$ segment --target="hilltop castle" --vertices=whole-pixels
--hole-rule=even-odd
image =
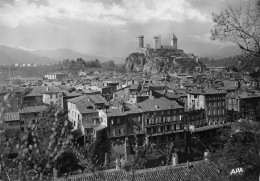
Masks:
[[[148,49],[153,49],[155,50],[162,49],[177,50],[177,38],[174,33],[173,33],[171,37],[170,38],[170,45],[162,45],[161,42],[161,35],[155,36],[153,38],[153,46],[152,48],[148,45],[149,46],[144,47],[144,36],[142,35],[136,37],[136,43],[138,51],[142,52],[146,52]]]

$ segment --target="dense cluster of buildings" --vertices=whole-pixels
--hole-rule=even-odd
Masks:
[[[186,146],[186,132],[195,132],[199,137],[231,122],[242,118],[244,119],[248,118],[253,119],[259,118],[260,93],[257,90],[258,82],[250,76],[228,71],[220,71],[214,69],[198,74],[178,74],[170,75],[170,81],[165,81],[165,76],[161,75],[152,76],[140,73],[136,74],[125,75],[115,72],[97,73],[94,75],[88,75],[82,76],[82,71],[77,81],[68,79],[67,82],[62,81],[67,75],[63,73],[56,73],[46,74],[44,78],[31,77],[23,78],[23,85],[18,87],[11,84],[1,85],[0,98],[1,106],[5,105],[5,97],[12,89],[13,95],[10,100],[11,104],[5,111],[5,115],[1,117],[1,129],[6,131],[11,130],[22,131],[26,122],[37,119],[39,113],[46,109],[48,105],[56,105],[67,111],[69,119],[73,124],[74,130],[78,130],[81,134],[84,143],[92,142],[100,131],[106,131],[107,136],[110,140],[113,151],[122,156],[133,154],[135,145],[135,135],[137,135],[141,145],[144,143],[148,144],[161,145],[172,141],[178,149]],[[27,84],[28,80],[38,84]]]
[[[31,122],[35,122],[39,117],[40,113],[47,109],[51,105],[55,105],[68,112],[68,118],[77,134],[83,145],[94,141],[101,132],[105,132],[110,142],[112,153],[120,158],[127,158],[135,153],[135,148],[144,144],[152,145],[164,152],[163,146],[169,143],[173,143],[176,151],[181,154],[187,147],[192,145],[191,152],[202,153],[207,148],[211,148],[216,142],[217,130],[239,119],[250,119],[255,120],[260,118],[260,102],[259,81],[245,74],[215,68],[206,70],[202,73],[187,73],[167,75],[167,81],[165,75],[149,75],[142,73],[123,74],[115,72],[107,72],[91,74],[80,71],[77,79],[70,78],[64,73],[54,73],[46,74],[43,78],[35,77],[19,78],[22,82],[22,86],[12,85],[12,80],[6,84],[0,86],[0,108],[5,107],[4,113],[0,120],[0,132],[7,136],[11,136],[24,131],[24,127]],[[7,103],[6,96],[11,93]]]
[[[136,153],[136,149],[145,145],[151,145],[155,150],[155,154],[163,155],[167,154],[166,145],[172,144],[177,156],[172,157],[172,162],[176,165],[183,162],[200,160],[208,154],[207,149],[214,150],[214,146],[219,146],[218,138],[219,134],[218,130],[240,119],[260,120],[260,80],[247,73],[234,72],[223,67],[209,67],[209,68],[187,73],[158,74],[154,75],[144,72],[124,74],[110,71],[101,73],[97,71],[93,73],[81,70],[76,77],[62,72],[49,73],[42,77],[10,77],[7,83],[0,86],[0,109],[2,110],[0,120],[0,138],[17,135],[25,130],[26,125],[37,121],[40,114],[50,106],[55,106],[66,111],[78,141],[82,146],[95,141],[101,133],[106,136],[111,148],[110,153],[117,159],[129,159]],[[161,37],[156,35],[153,39],[153,48],[144,46],[144,36],[137,37],[137,47],[140,52],[167,50],[177,52],[175,58],[180,58],[184,55],[197,61],[197,56],[184,54],[182,50],[177,49],[177,38],[173,33],[170,45],[161,45]],[[205,163],[198,163],[199,167],[204,167]],[[184,157],[185,153],[192,156]],[[214,169],[211,164],[210,168]]]

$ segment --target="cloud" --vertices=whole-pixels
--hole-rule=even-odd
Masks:
[[[207,34],[199,35],[191,35],[192,39],[199,42],[214,44],[220,48],[218,49],[220,49],[231,46],[236,46],[236,44],[232,42],[228,41],[224,41],[218,42],[220,41],[215,41],[211,40],[211,34],[209,33],[205,33]]]
[[[0,7],[0,23],[12,27],[16,27],[22,24],[33,24],[37,22],[42,22],[46,23],[46,19],[51,19],[49,18],[66,20],[66,19],[90,22],[102,23],[119,26],[124,26],[130,23],[145,23],[153,19],[160,21],[162,20],[182,22],[188,19],[195,19],[201,21],[210,21],[210,19],[207,15],[192,7],[191,4],[183,0],[160,0],[162,1],[154,0],[124,0],[117,2],[112,1],[108,5],[100,1],[94,1],[90,0],[86,1],[78,0],[45,0],[44,5],[39,6],[38,1],[29,0],[17,0],[11,4],[9,3],[3,3]]]

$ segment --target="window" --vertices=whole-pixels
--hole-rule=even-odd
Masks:
[[[153,127],[153,133],[157,133],[157,131],[156,127]]]
[[[118,130],[119,135],[123,135],[123,128],[121,128],[119,129]]]
[[[52,94],[50,94],[50,99],[52,99]]]
[[[34,113],[34,116],[38,116],[38,113]]]
[[[147,125],[150,124],[149,121],[149,119],[147,119]]]
[[[117,124],[120,124],[120,118],[117,118]]]
[[[116,136],[116,132],[114,128],[112,131],[112,136]]]
[[[179,117],[181,122],[182,120],[183,122],[183,115],[181,115]]]

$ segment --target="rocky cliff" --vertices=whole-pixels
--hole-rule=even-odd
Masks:
[[[189,58],[187,54],[186,55],[183,51],[169,50],[151,50],[146,53],[146,55],[143,53],[133,53],[129,55],[130,56],[126,58],[125,69],[128,72],[148,72],[153,74],[160,73],[182,73],[190,71],[194,71],[196,66],[204,66],[201,62],[197,62],[195,58]]]

